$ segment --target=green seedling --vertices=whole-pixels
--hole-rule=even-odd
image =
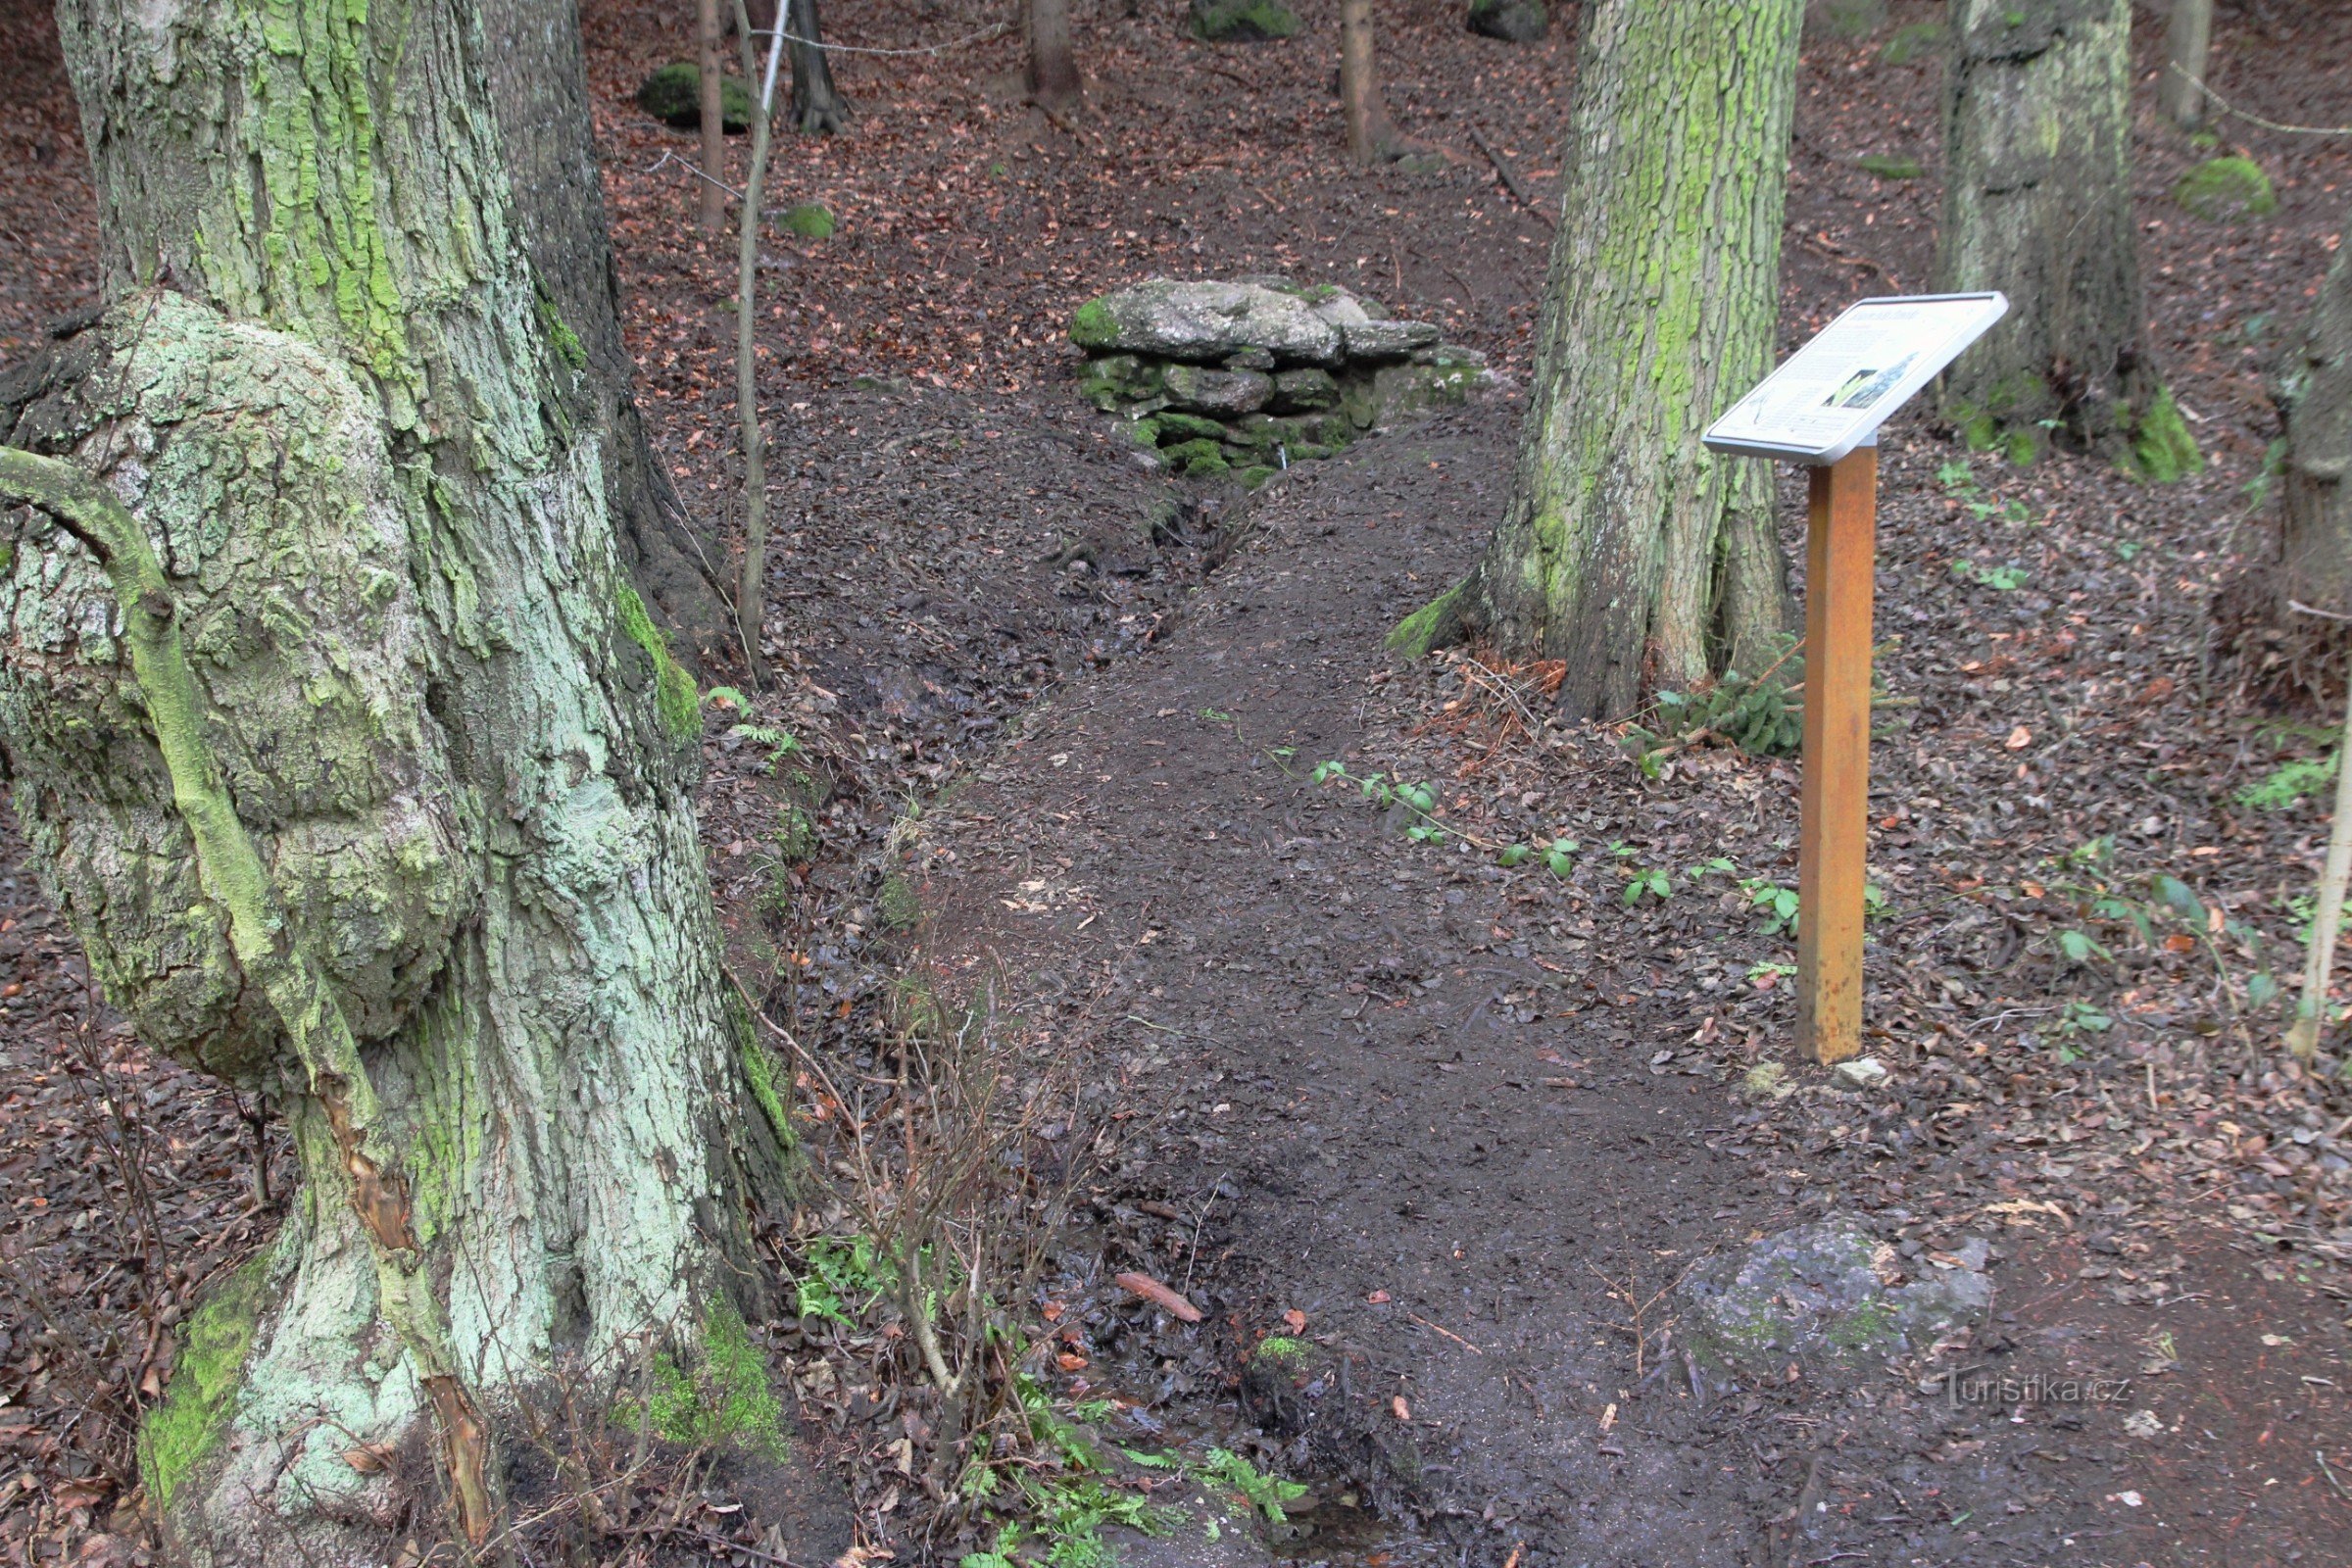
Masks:
[[[729,733],[746,741],[763,748],[767,754],[760,770],[770,775],[785,759],[803,750],[800,742],[788,732],[768,726],[747,722],[734,725]]]
[[[1284,1504],[1304,1495],[1308,1489],[1303,1485],[1259,1471],[1248,1458],[1225,1449],[1212,1447],[1207,1452],[1203,1473],[1233,1488],[1271,1524],[1283,1524],[1287,1517]]]

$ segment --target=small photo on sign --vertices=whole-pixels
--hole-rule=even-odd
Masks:
[[[1847,409],[1868,409],[1900,382],[1918,357],[1912,353],[1886,369],[1864,368],[1856,371],[1824,402],[1825,407]]]

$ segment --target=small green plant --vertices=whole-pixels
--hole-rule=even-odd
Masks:
[[[801,743],[791,733],[769,726],[747,722],[733,725],[730,734],[764,749],[767,754],[760,770],[771,775],[785,759],[803,750]]]
[[[1246,1457],[1219,1447],[1207,1449],[1203,1473],[1232,1487],[1271,1524],[1283,1524],[1287,1517],[1284,1504],[1304,1495],[1308,1490],[1305,1486],[1260,1471]]]
[[[1745,972],[1745,978],[1759,989],[1766,989],[1782,980],[1791,977],[1796,973],[1796,965],[1785,962],[1766,960],[1752,964]]]
[[[1622,904],[1629,908],[1638,905],[1644,896],[1649,896],[1662,903],[1671,899],[1674,890],[1665,867],[1635,867],[1631,878],[1621,895]]]
[[[1740,880],[1740,890],[1748,898],[1751,909],[1763,919],[1765,935],[1776,935],[1786,932],[1793,933],[1798,927],[1799,898],[1797,890],[1780,885],[1768,878],[1753,877]]]
[[[864,1313],[898,1287],[898,1269],[880,1250],[871,1237],[860,1236],[847,1242],[819,1237],[808,1250],[805,1268],[796,1286],[796,1312],[803,1318],[812,1317],[855,1328]]]
[[[2288,810],[2307,800],[2327,798],[2333,790],[2337,768],[2337,760],[2332,756],[2316,759],[2298,759],[2279,764],[2257,781],[2235,792],[2236,803],[2254,809],[2273,812]]]
[[[1662,777],[1664,761],[1675,752],[1711,740],[1725,742],[1751,756],[1792,756],[1802,743],[1802,709],[1788,689],[1803,680],[1803,664],[1790,643],[1761,676],[1751,679],[1733,669],[1711,687],[1690,693],[1662,690],[1654,697],[1654,726],[1630,725],[1625,737],[1646,778]]]
[[[1984,565],[1967,558],[1957,558],[1950,563],[1950,570],[1964,580],[2000,592],[2013,591],[2030,580],[2031,573],[2015,565]]]

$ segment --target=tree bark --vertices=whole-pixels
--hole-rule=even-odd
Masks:
[[[2173,0],[2168,28],[2168,67],[2159,91],[2160,104],[2167,119],[2182,131],[2193,131],[2203,124],[2206,108],[2203,86],[2207,74],[2214,0]]]
[[[733,662],[736,645],[714,557],[653,451],[633,391],[635,368],[620,327],[619,286],[607,225],[574,0],[485,0],[480,13],[489,43],[489,76],[518,219],[532,260],[574,353],[565,366],[575,372],[562,388],[567,413],[603,435],[608,498],[626,568],[646,604],[697,665]]]
[[[1566,660],[1562,706],[1592,717],[1630,712],[1650,682],[1687,687],[1725,667],[1758,673],[1787,625],[1786,586],[1767,465],[1709,454],[1698,440],[1708,420],[1769,369],[1777,319],[1778,272],[1802,0],[1687,8],[1606,0],[1586,10],[1559,225],[1551,251],[1531,398],[1504,511],[1487,554],[1462,587],[1407,621],[1393,640],[1407,650],[1465,631],[1491,638],[1507,657]]]
[[[824,48],[817,0],[791,0],[786,12],[795,124],[802,134],[835,134],[843,130],[848,107],[835,88]]]
[[[2147,480],[2170,480],[2202,468],[2195,442],[2147,351],[2130,176],[2130,0],[1953,0],[1945,102],[1945,197],[1938,257],[1938,287],[1948,291],[1998,289],[2009,295],[2010,311],[1954,368],[1945,380],[1942,408],[1972,445],[2029,463],[2057,439],[2108,458]]]
[[[2292,606],[2303,605],[2341,621],[2352,616],[2352,245],[2341,245],[2322,286],[2304,340],[2283,379],[2284,431],[2280,562],[2278,576],[2278,625],[2313,618]]]
[[[1029,52],[1026,85],[1029,99],[1049,109],[1059,109],[1078,99],[1083,90],[1082,79],[1074,59],[1067,0],[1028,0],[1026,13]]]
[[[1375,40],[1370,0],[1341,0],[1341,94],[1349,155],[1357,163],[1375,163],[1393,157],[1396,138],[1385,112],[1377,80]]]
[[[725,229],[726,192],[720,183],[726,171],[722,65],[723,26],[720,0],[698,0],[698,88],[702,170],[707,177],[697,182],[700,190],[699,219],[703,231],[715,234]]]
[[[296,1139],[305,1184],[273,1250],[211,1305],[143,1439],[143,1471],[176,1554],[198,1563],[288,1565],[376,1554],[408,1504],[391,1469],[344,1457],[362,1445],[435,1452],[461,1532],[478,1544],[498,1523],[501,1421],[562,1363],[604,1368],[638,1334],[684,1361],[742,1336],[762,1203],[783,1170],[776,1066],[728,1015],[692,805],[699,703],[626,577],[608,502],[605,431],[562,415],[582,349],[539,285],[521,238],[490,86],[493,49],[468,0],[363,10],[323,0],[189,0],[162,10],[65,0],[58,16],[101,195],[109,312],[15,419],[0,473],[9,544],[0,577],[0,757],[43,876],[110,996],[153,1046],[276,1102]],[[773,1412],[762,1376],[726,1391]]]

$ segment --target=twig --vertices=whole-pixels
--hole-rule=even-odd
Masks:
[[[1453,1342],[1474,1353],[1485,1354],[1482,1348],[1449,1330],[1417,1314],[1407,1311],[1405,1315],[1412,1321]]]
[[[640,171],[641,174],[650,174],[661,172],[665,167],[674,162],[696,177],[714,185],[739,201],[743,199],[743,192],[710,175],[693,162],[679,157],[672,151],[664,151],[662,157],[654,164]]]
[[[2348,1493],[2329,1466],[2323,1451],[2315,1450],[2314,1456],[2329,1485],[2343,1500],[2352,1504],[2352,1493]]]
[[[2339,622],[2352,622],[2352,614],[2347,614],[2307,605],[2290,598],[2288,602],[2289,609],[2295,612],[2313,615]]]
[[[1000,23],[969,34],[935,45],[897,48],[844,45],[802,36],[787,31],[756,30],[749,35],[756,37],[777,37],[824,52],[890,57],[908,57],[940,54],[993,39],[1013,29],[1011,23]]]
[[[2188,81],[2207,96],[2227,114],[2264,128],[2279,133],[2324,136],[2352,136],[2352,126],[2324,127],[2297,125],[2277,122],[2235,108],[2206,83],[2187,72],[2177,63],[2168,61],[2167,69]]]
[[[1515,201],[1549,229],[1556,230],[1557,220],[1534,201],[1521,184],[1515,172],[1476,126],[1472,124],[1467,131],[1473,143],[1487,158],[1494,169],[1502,185]]]
[[[1823,1473],[1829,1450],[1816,1450],[1809,1466],[1806,1479],[1799,1495],[1795,1514],[1790,1521],[1785,1559],[1788,1568],[1796,1568],[1802,1541],[1805,1516],[1819,1504],[1823,1488]]]
[[[1884,278],[1890,287],[1900,292],[1903,286],[1894,273],[1881,263],[1829,239],[1825,232],[1802,237],[1805,243],[1829,258],[1841,264],[1874,271]]]

